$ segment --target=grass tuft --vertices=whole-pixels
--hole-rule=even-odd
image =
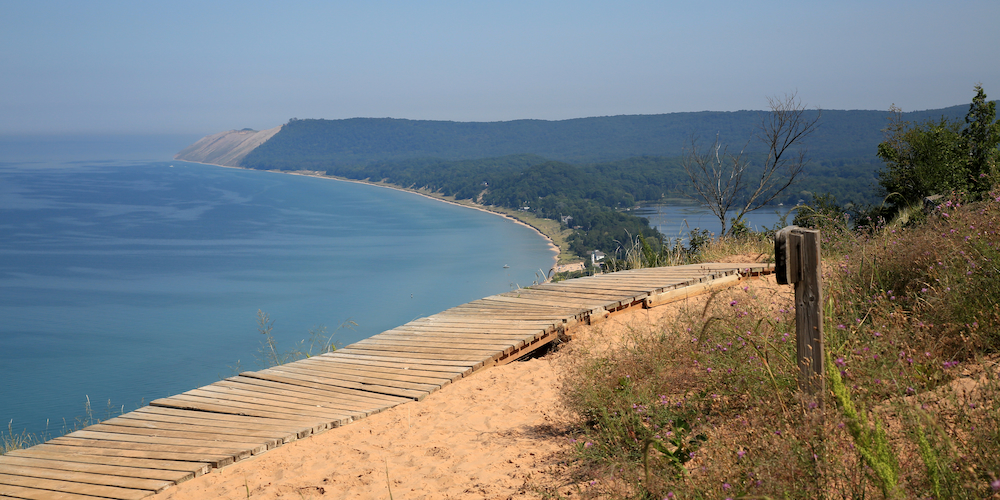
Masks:
[[[827,224],[822,230],[828,392],[814,403],[798,395],[792,287],[778,287],[770,281],[753,281],[690,304],[669,322],[629,334],[617,347],[585,355],[565,380],[566,403],[577,415],[575,480],[588,495],[610,498],[893,498],[897,497],[982,498],[1000,495],[1000,250],[1000,192],[974,205],[947,199],[922,220],[905,225],[868,225],[864,231],[850,231],[845,224]],[[768,254],[759,260],[773,259],[770,240],[760,234],[708,242],[697,253],[704,262],[728,255]]]

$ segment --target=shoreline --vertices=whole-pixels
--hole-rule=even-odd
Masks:
[[[560,265],[558,260],[562,252],[551,237],[533,225],[502,212],[491,210],[483,206],[471,204],[466,204],[440,197],[436,197],[420,191],[386,184],[327,175],[318,171],[306,171],[257,170],[255,171],[294,175],[361,184],[415,194],[433,200],[479,211],[498,216],[531,229],[547,241],[550,250],[554,253],[553,262],[548,271],[547,280]],[[256,170],[241,167],[199,162],[174,158],[172,160],[203,165],[243,170]]]

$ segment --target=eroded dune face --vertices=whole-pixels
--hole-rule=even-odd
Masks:
[[[239,166],[241,160],[248,154],[276,134],[282,128],[280,126],[268,130],[258,131],[248,129],[227,131],[207,136],[175,155],[174,159],[195,162],[234,167]]]

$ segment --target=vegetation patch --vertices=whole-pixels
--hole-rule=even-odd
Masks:
[[[1000,351],[1000,286],[997,282],[1000,238],[1000,192],[977,203],[944,200],[924,224],[907,227],[883,226],[859,233],[834,224],[823,228],[825,349],[828,356],[827,390],[816,403],[802,397],[797,387],[794,311],[790,287],[779,287],[768,280],[756,280],[714,295],[682,310],[674,320],[648,332],[636,332],[612,350],[587,356],[566,379],[566,401],[578,417],[573,470],[585,496],[616,498],[984,498],[1000,494],[1000,387],[997,359]]]

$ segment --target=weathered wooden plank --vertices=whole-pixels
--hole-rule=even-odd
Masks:
[[[266,449],[274,448],[283,443],[282,439],[270,436],[251,435],[245,432],[237,434],[234,428],[231,433],[221,433],[217,431],[207,430],[203,427],[197,430],[189,426],[183,426],[179,429],[171,429],[161,426],[139,425],[127,425],[128,420],[121,420],[116,422],[108,421],[86,427],[84,430],[91,431],[151,438],[174,438],[195,440],[203,443],[240,445],[247,444],[262,446]]]
[[[145,459],[156,461],[166,461],[189,462],[195,464],[205,464],[212,467],[220,467],[234,463],[234,457],[214,454],[205,454],[188,451],[181,452],[168,450],[161,447],[139,446],[124,446],[129,443],[96,442],[92,440],[56,438],[45,443],[31,448],[43,447],[48,452],[70,455],[91,455],[111,457]]]
[[[344,412],[333,410],[327,411],[321,408],[305,408],[301,405],[295,406],[279,406],[264,398],[234,394],[224,394],[206,389],[197,389],[166,399],[172,401],[176,400],[194,403],[203,403],[223,407],[235,411],[239,411],[269,413],[284,418],[290,418],[294,417],[323,422],[331,426],[337,426],[342,425],[350,421],[352,417]]]
[[[55,460],[86,464],[105,465],[123,467],[137,467],[150,470],[161,470],[170,472],[191,473],[196,477],[209,472],[211,464],[188,461],[180,461],[164,459],[151,459],[134,456],[125,457],[113,456],[105,454],[88,454],[84,449],[43,443],[27,449],[10,451],[7,455],[28,458]]]
[[[281,373],[296,373],[326,380],[331,383],[344,384],[357,384],[367,390],[413,391],[426,393],[439,389],[440,385],[399,380],[372,379],[368,377],[355,375],[347,372],[326,370],[315,366],[299,365],[294,366],[286,365],[273,369]]]
[[[43,490],[68,494],[85,495],[121,500],[138,500],[150,495],[150,491],[107,486],[88,484],[35,477],[29,477],[0,473],[0,485],[21,487],[26,489]],[[0,488],[0,493],[14,495],[19,494],[4,488]],[[43,496],[38,492],[27,498],[54,498],[49,496]]]
[[[306,417],[288,412],[276,412],[274,407],[232,402],[218,398],[207,398],[192,396],[178,395],[170,397],[152,401],[150,406],[157,406],[190,410],[238,415],[254,416],[284,420],[288,420],[294,417],[303,419]],[[312,428],[312,433],[318,433],[341,424],[340,420],[331,423],[327,420],[312,419],[301,421]]]
[[[339,364],[384,367],[405,370],[414,370],[440,374],[444,377],[450,377],[454,380],[465,376],[471,373],[471,366],[457,366],[430,364],[424,364],[419,362],[420,360],[394,358],[390,357],[381,357],[361,355],[346,355],[327,359],[328,362]]]
[[[175,447],[190,447],[209,450],[213,450],[217,453],[224,454],[234,453],[241,454],[245,451],[252,453],[261,453],[267,450],[267,446],[261,443],[245,442],[230,442],[214,440],[206,441],[195,438],[165,437],[149,436],[111,432],[97,424],[71,433],[64,436],[72,438],[157,445],[165,445]]]
[[[497,351],[503,351],[515,347],[518,342],[497,342],[488,344],[463,341],[459,338],[441,338],[413,337],[409,339],[402,339],[379,335],[353,344],[353,346],[384,346],[417,352],[447,352],[456,351],[470,353],[475,353],[488,356]]]
[[[225,380],[225,383],[249,390],[255,390],[260,392],[292,397],[300,401],[312,404],[325,403],[354,412],[368,415],[385,407],[385,402],[363,399],[358,397],[328,392],[301,386],[287,384],[248,377],[233,377]]]
[[[120,477],[152,479],[170,482],[174,484],[180,483],[195,477],[193,472],[156,469],[148,469],[134,466],[101,464],[64,460],[61,456],[57,459],[28,455],[27,456],[7,454],[0,457],[0,463],[14,465],[51,469],[72,472],[82,472]]]
[[[463,332],[426,330],[422,331],[394,329],[378,335],[377,339],[381,340],[414,341],[433,341],[445,343],[456,342],[480,346],[494,346],[513,345],[530,340],[542,334],[541,331],[526,333],[506,335],[496,334],[487,334]]]
[[[409,370],[366,366],[328,361],[315,360],[311,363],[303,366],[332,373],[339,373],[353,375],[361,377],[371,377],[426,384],[442,387],[450,383],[454,379],[442,375],[438,372],[426,372],[415,370]]]
[[[294,395],[275,393],[271,391],[264,391],[252,385],[221,382],[206,386],[194,392],[188,391],[193,395],[222,398],[243,403],[251,403],[279,407],[302,416],[311,415],[321,419],[353,419],[357,417],[362,418],[368,414],[363,411],[344,407],[344,405],[328,401],[311,400]]]
[[[378,356],[389,356],[404,359],[408,358],[425,361],[452,361],[468,363],[475,368],[482,366],[482,356],[458,355],[412,352],[404,351],[396,352],[374,349],[364,346],[348,346],[341,350],[347,354]]]
[[[254,429],[271,430],[278,432],[293,433],[300,439],[312,434],[313,430],[312,425],[296,419],[286,420],[279,419],[208,412],[165,407],[147,406],[121,416],[129,418],[139,418],[172,422],[199,422],[209,426],[237,426]]]
[[[385,405],[385,407],[389,407],[414,400],[412,398],[406,397],[389,395],[354,389],[332,386],[328,384],[299,377],[294,377],[286,376],[276,373],[252,372],[246,372],[240,375],[242,377],[258,379],[293,386],[298,386],[322,390],[327,390],[339,392],[341,391],[345,394],[359,395],[359,398],[372,400],[372,405]]]
[[[87,485],[107,486],[137,490],[144,490],[148,492],[157,493],[175,484],[171,481],[121,476],[106,474],[96,474],[88,472],[72,471],[40,467],[16,462],[22,462],[31,460],[14,460],[0,460],[0,475],[22,476],[32,478],[62,481],[74,483],[81,483]]]
[[[284,429],[268,429],[257,426],[243,425],[235,423],[226,423],[208,419],[181,419],[176,417],[162,416],[151,414],[135,414],[130,413],[102,422],[102,424],[151,429],[172,430],[176,431],[183,430],[237,436],[245,438],[254,438],[273,439],[285,444],[299,439],[298,433],[294,430]]]
[[[370,384],[366,383],[321,376],[311,373],[303,373],[297,370],[288,370],[290,369],[279,370],[271,368],[266,372],[286,377],[291,378],[328,385],[332,385],[354,389],[363,390],[375,393],[385,394],[419,400],[427,395],[429,391],[424,391],[391,387],[378,384]]]
[[[23,499],[30,500],[95,500],[95,496],[84,495],[23,486],[12,485],[0,483],[0,492],[1,498]]]

